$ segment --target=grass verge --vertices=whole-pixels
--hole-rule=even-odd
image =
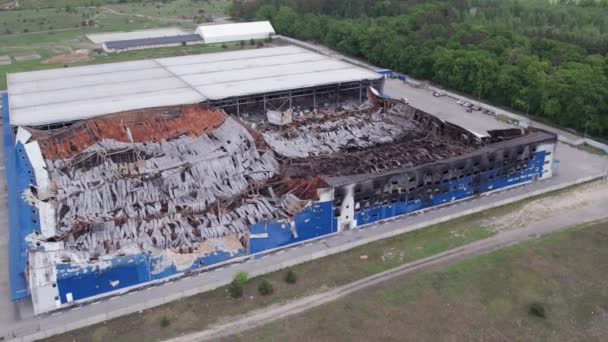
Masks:
[[[585,142],[580,148],[585,151],[589,153],[590,153],[601,156],[608,156],[608,153],[607,153],[603,150],[587,144]]]
[[[494,235],[493,229],[485,226],[486,220],[502,216],[521,208],[530,202],[540,198],[563,195],[564,192],[577,190],[579,185],[508,205],[492,209],[387,239],[374,242],[341,253],[291,267],[297,273],[297,284],[289,284],[285,282],[286,271],[276,272],[249,280],[245,286],[242,298],[237,300],[230,297],[227,286],[170,303],[148,310],[50,338],[49,341],[106,341],[132,341],[147,335],[150,340],[160,340],[195,331],[199,331],[210,325],[224,320],[229,317],[245,313],[258,308],[304,296],[348,283],[395,267]],[[273,285],[274,294],[270,296],[259,296],[257,289],[263,278],[269,280]]]
[[[605,285],[608,278],[608,221],[601,221],[556,233],[512,247],[470,259],[438,270],[401,277],[318,308],[233,338],[240,340],[270,340],[277,341],[300,340],[329,341],[355,338],[359,340],[454,341],[572,341],[577,340],[608,341],[608,290]]]

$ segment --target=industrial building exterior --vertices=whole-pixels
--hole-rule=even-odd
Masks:
[[[275,33],[274,29],[269,21],[260,21],[256,22],[250,22],[223,24],[211,24],[198,26],[194,32],[186,32],[177,28],[173,28],[114,33],[92,34],[88,36],[93,43],[100,44],[102,50],[109,53],[152,48],[199,44],[215,44],[239,41],[261,40],[265,40],[272,37]]]
[[[3,98],[5,153],[9,185],[11,289],[15,301],[31,295],[35,313],[42,313],[180,276],[231,259],[263,252],[499,189],[551,177],[556,136],[541,130],[515,128],[475,133],[383,95],[383,75],[294,46],[281,47],[31,72],[9,75],[9,93]]]
[[[276,32],[269,21],[258,21],[256,22],[249,22],[214,25],[202,25],[197,27],[195,33],[200,35],[206,44],[215,43],[220,43],[238,41],[249,40],[251,39],[258,40],[270,38]]]

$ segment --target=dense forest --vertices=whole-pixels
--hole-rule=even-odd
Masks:
[[[508,106],[566,127],[574,128],[598,137],[608,138],[608,0],[431,0],[234,0],[230,10],[232,15],[243,20],[270,19],[278,33],[299,38],[323,43],[343,53],[359,57],[379,66],[393,69],[416,78],[428,79],[447,88],[467,93],[498,105]]]

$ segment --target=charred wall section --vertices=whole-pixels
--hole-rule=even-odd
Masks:
[[[543,177],[551,153],[544,146],[553,144],[557,141],[554,135],[544,132],[534,132],[527,136],[485,147],[475,152],[452,159],[436,162],[409,169],[396,170],[383,174],[365,177],[341,177],[328,181],[334,188],[335,216],[351,222],[362,211],[371,210],[398,203],[419,203],[415,208],[437,205],[437,198],[443,196],[450,201],[456,199],[479,194],[496,188],[503,187],[513,180],[519,181],[533,181]]]

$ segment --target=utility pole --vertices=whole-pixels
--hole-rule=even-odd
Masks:
[[[587,138],[588,128],[589,123],[593,120],[592,119],[588,119],[586,122],[585,127],[584,138]]]

